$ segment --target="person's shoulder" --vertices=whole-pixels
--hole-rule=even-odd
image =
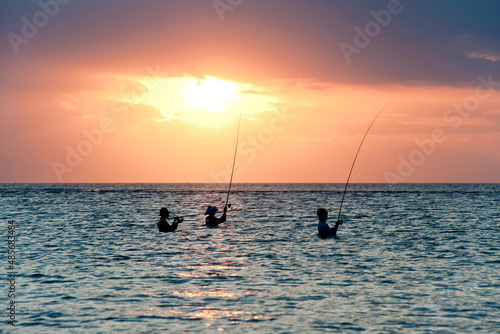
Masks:
[[[166,219],[162,218],[158,221],[159,226],[160,225],[170,225]]]

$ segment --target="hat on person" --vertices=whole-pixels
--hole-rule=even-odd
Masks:
[[[206,209],[205,215],[215,214],[215,213],[219,211],[217,207],[215,206],[208,206],[207,211]]]
[[[160,211],[160,215],[161,217],[162,213],[166,211],[167,214],[170,213],[167,208],[161,208]]]

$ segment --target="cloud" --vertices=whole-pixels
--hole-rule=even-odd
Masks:
[[[242,94],[267,94],[267,93],[253,89],[247,89],[249,90],[243,90],[239,92]]]
[[[317,151],[306,144],[314,142],[325,152],[333,148],[344,154],[351,154],[349,143],[361,136],[379,107],[393,100],[397,101],[377,122],[371,133],[376,140],[411,142],[411,138],[425,136],[435,127],[443,126],[443,112],[474,92],[478,77],[500,73],[500,19],[500,1],[473,2],[462,0],[443,2],[401,0],[402,12],[392,15],[389,23],[347,62],[340,46],[343,42],[355,45],[356,34],[376,20],[374,14],[387,10],[389,1],[258,0],[246,1],[226,14],[222,23],[209,0],[158,1],[110,0],[72,1],[58,8],[58,12],[20,45],[18,54],[7,37],[10,32],[23,36],[23,28],[41,9],[39,0],[0,1],[0,100],[2,104],[2,121],[0,125],[0,147],[4,160],[1,171],[7,180],[41,181],[53,178],[50,162],[64,154],[66,145],[74,145],[82,139],[82,130],[95,128],[101,119],[111,116],[116,122],[116,129],[80,169],[90,175],[115,159],[127,167],[128,159],[115,156],[134,154],[134,164],[126,173],[128,181],[141,172],[141,160],[152,165],[168,145],[168,154],[180,156],[191,166],[185,180],[207,180],[198,157],[206,158],[211,169],[218,167],[204,152],[212,146],[230,148],[223,133],[181,122],[196,116],[221,123],[214,114],[208,114],[197,106],[182,107],[138,99],[152,90],[146,81],[137,79],[198,78],[213,77],[242,84],[243,105],[255,102],[245,119],[255,133],[270,120],[272,110],[285,106],[298,117],[280,136],[279,150],[270,147],[265,155],[277,159],[283,155],[304,167],[309,160],[293,157],[297,154],[284,145],[299,140],[300,153],[313,159]],[[499,100],[493,93],[452,135],[471,138],[470,153],[473,145],[494,149],[490,136],[499,128]],[[149,167],[152,175],[160,178],[166,173],[162,166]],[[172,166],[169,172],[179,177],[188,172],[182,166]],[[71,180],[89,180],[83,172]],[[263,157],[261,173],[270,160]],[[181,149],[175,145],[181,139],[186,143]],[[297,175],[302,171],[294,168],[288,175]],[[114,171],[108,170],[103,175],[114,177]],[[236,120],[231,119],[225,124],[232,125]],[[167,158],[160,163],[170,164]]]
[[[490,60],[488,61],[496,62],[500,61],[500,54],[485,53],[473,52],[467,54],[467,57],[472,58]]]
[[[159,65],[172,74],[187,74],[199,77],[215,74],[242,81],[309,79],[313,81],[361,84],[413,84],[460,85],[470,82],[479,74],[499,72],[498,62],[480,63],[466,54],[499,54],[499,24],[495,13],[499,12],[500,4],[495,2],[470,3],[466,1],[439,3],[401,1],[402,12],[392,17],[390,23],[358,54],[354,54],[352,63],[348,65],[339,46],[341,42],[354,43],[355,27],[364,28],[367,23],[375,20],[370,11],[378,12],[387,9],[388,1],[357,2],[289,0],[247,2],[237,7],[224,22],[220,22],[209,1],[186,0],[165,2],[149,1],[94,1],[84,6],[79,2],[71,3],[60,8],[60,12],[36,37],[23,47],[19,56],[32,58],[35,53],[38,65],[58,64],[58,68],[85,67],[91,72],[133,74],[139,75],[144,72],[144,67]],[[20,31],[22,23],[19,16],[19,21],[11,19],[4,23],[1,31]],[[32,13],[37,7],[19,11],[11,4],[2,6],[18,15]],[[3,53],[12,51],[8,45],[2,44]]]

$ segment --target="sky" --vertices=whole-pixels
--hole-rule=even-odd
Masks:
[[[500,1],[322,0],[22,0],[0,2],[0,156],[0,182],[45,182],[229,182],[239,123],[240,131],[233,182],[345,182],[363,135],[379,111],[383,109],[367,135],[354,166],[351,182],[428,183],[500,182]]]

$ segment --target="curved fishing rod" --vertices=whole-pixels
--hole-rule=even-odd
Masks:
[[[241,115],[242,117],[241,110],[239,116],[238,129],[237,133],[236,142],[234,156],[232,169],[229,186],[226,202],[225,207],[229,206],[228,205],[230,194],[232,183],[235,165],[237,153],[239,138],[240,129],[241,121]]]
[[[347,189],[352,172],[357,158],[364,141],[368,133],[375,121],[385,108],[394,102],[391,102],[386,105],[380,110],[372,121],[365,134],[359,146],[353,162],[348,176],[344,191],[342,198],[338,215],[337,221],[341,219],[340,218],[342,207],[347,190]]]

